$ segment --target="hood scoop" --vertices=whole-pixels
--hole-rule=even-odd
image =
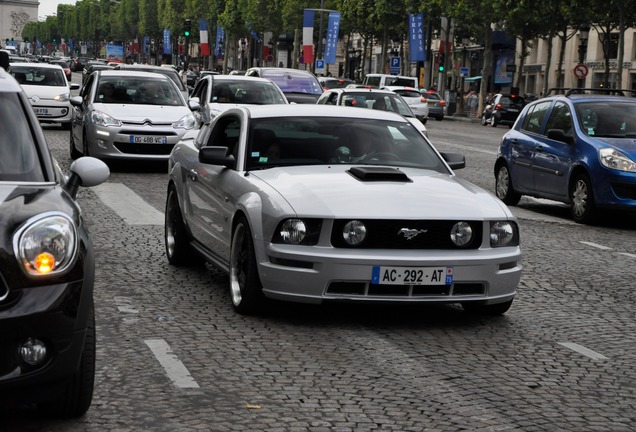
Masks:
[[[403,172],[395,168],[381,167],[361,166],[359,167],[353,167],[346,172],[362,181],[378,181],[401,182],[412,182],[412,180]]]

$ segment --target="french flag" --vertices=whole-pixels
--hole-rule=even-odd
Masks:
[[[303,25],[303,59],[305,64],[312,64],[314,60],[313,55],[313,27],[315,11],[306,9],[304,10]]]
[[[210,49],[208,37],[208,25],[206,19],[199,19],[200,41],[200,48],[202,56],[210,56]]]

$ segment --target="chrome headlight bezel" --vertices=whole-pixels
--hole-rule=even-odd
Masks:
[[[367,228],[363,222],[359,220],[349,220],[343,227],[342,235],[345,242],[350,246],[359,246],[364,243],[367,235]]]
[[[517,223],[509,220],[502,220],[500,221],[491,221],[490,224],[489,236],[490,242],[490,246],[494,248],[501,247],[519,246],[520,241],[519,230]]]
[[[473,230],[471,226],[468,222],[463,221],[459,221],[454,224],[451,228],[450,233],[450,237],[451,241],[455,246],[460,247],[466,247],[470,245],[473,238]]]
[[[599,149],[599,158],[601,165],[609,169],[625,172],[636,173],[636,162],[624,154],[615,149],[610,147]]]
[[[76,224],[67,214],[60,212],[45,212],[29,219],[13,234],[13,245],[15,257],[26,275],[36,278],[58,276],[64,273],[72,267],[77,257],[79,244]],[[34,262],[37,256],[42,253],[49,253],[55,260],[54,268],[44,274],[38,270]]]
[[[172,124],[172,127],[176,129],[184,129],[189,130],[195,128],[196,124],[196,120],[193,114],[192,113],[188,113],[188,114],[179,119],[178,121]]]

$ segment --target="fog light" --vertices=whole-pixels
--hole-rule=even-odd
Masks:
[[[29,338],[21,345],[19,349],[22,360],[31,366],[35,366],[41,363],[46,360],[47,356],[47,349],[45,344],[41,341],[37,339],[33,338]]]
[[[62,115],[66,115],[68,112],[69,111],[65,108],[64,107],[61,111]]]

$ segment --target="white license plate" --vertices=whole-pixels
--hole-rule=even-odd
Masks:
[[[34,108],[34,111],[36,115],[47,115],[48,113],[48,109],[44,108]]]
[[[130,143],[137,144],[167,144],[167,137],[163,136],[130,136]]]
[[[508,112],[519,112],[519,110],[517,109],[510,108],[509,107]]]
[[[373,266],[371,284],[377,284],[400,285],[451,285],[453,281],[453,267],[401,267],[379,266]]]

